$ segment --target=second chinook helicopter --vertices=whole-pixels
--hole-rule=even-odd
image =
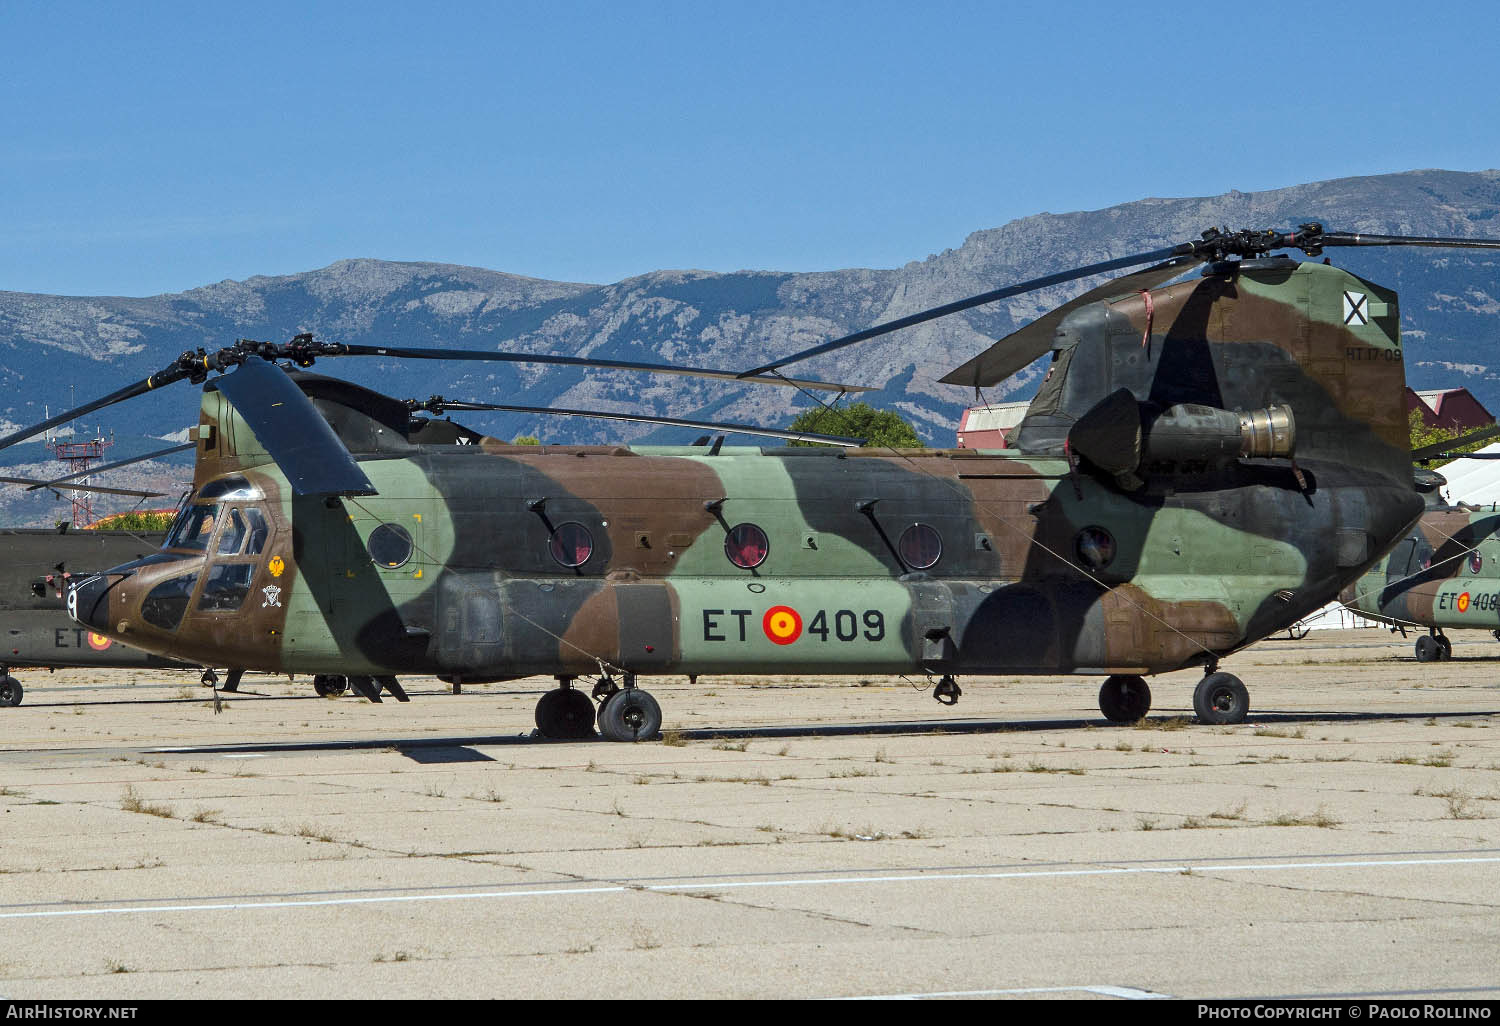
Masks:
[[[542,734],[632,740],[656,735],[662,712],[637,679],[655,674],[923,673],[939,679],[935,696],[956,702],[958,674],[1088,674],[1106,676],[1098,703],[1110,721],[1135,721],[1151,706],[1145,675],[1201,665],[1193,706],[1205,722],[1242,722],[1249,693],[1219,660],[1323,606],[1406,532],[1421,512],[1409,461],[1396,295],[1335,267],[1268,255],[1275,249],[1350,245],[1487,245],[1500,243],[1328,233],[1313,223],[1292,232],[1207,232],[1201,240],[1047,276],[866,330],[745,374],[754,374],[936,316],[1094,274],[1151,263],[1019,331],[944,380],[986,386],[1051,349],[1052,366],[1009,451],[884,451],[813,448],[512,446],[427,416],[453,404],[395,400],[345,382],[292,370],[329,356],[453,358],[451,351],[344,346],[300,336],[287,345],[244,341],[215,353],[187,353],[157,375],[98,400],[93,409],[183,378],[204,382],[194,488],[161,551],[74,586],[70,611],[90,629],[175,658],[289,673],[384,675],[432,673],[460,680],[555,674],[562,686],[542,696],[535,715]],[[1158,288],[1205,260],[1204,276]],[[571,683],[597,674],[593,702]],[[460,353],[461,359],[537,359],[510,354]]]

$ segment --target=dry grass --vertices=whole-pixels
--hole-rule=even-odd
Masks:
[[[127,785],[121,797],[120,808],[124,811],[154,816],[169,819],[174,818],[174,812],[170,806],[163,804],[154,804],[144,801],[137,793],[131,785]]]

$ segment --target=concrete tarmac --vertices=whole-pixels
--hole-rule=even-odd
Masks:
[[[1154,709],[1139,726],[1109,726],[1097,711],[1098,678],[962,678],[963,700],[951,710],[903,679],[642,681],[665,709],[664,740],[634,745],[530,739],[534,703],[550,679],[450,690],[435,679],[405,678],[411,703],[315,698],[310,682],[250,676],[218,711],[195,675],[157,671],[20,671],[27,701],[0,714],[0,999],[641,997],[1500,998],[1500,645],[1484,634],[1455,632],[1452,662],[1417,664],[1409,640],[1367,629],[1265,642],[1224,662],[1251,690],[1248,723],[1218,728],[1192,722],[1193,671],[1153,678]]]

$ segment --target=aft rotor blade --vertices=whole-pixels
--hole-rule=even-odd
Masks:
[[[65,484],[79,478],[105,472],[126,466],[193,449],[196,447],[196,443],[185,443],[138,456],[95,467],[62,477],[34,484],[28,490]]]
[[[1197,257],[1181,256],[1112,280],[1086,292],[997,341],[988,349],[939,380],[943,383],[963,385],[976,388],[993,386],[1030,364],[1052,348],[1057,327],[1069,313],[1090,303],[1153,289],[1188,270],[1200,262]]]
[[[395,358],[532,363],[604,369],[616,369],[663,374],[680,375],[735,382],[748,381],[756,383],[828,391],[852,393],[871,391],[872,387],[756,374],[747,375],[736,372],[683,366],[569,356],[498,351],[481,351],[357,345],[339,345],[340,355],[369,356],[386,356]]]
[[[0,477],[0,482],[13,484],[28,485],[27,491],[33,491],[40,488],[50,488],[54,490],[79,491],[124,495],[145,498],[159,497],[168,493],[153,492],[75,483],[67,484],[39,481],[34,478]]]
[[[213,382],[255,433],[257,439],[287,477],[296,495],[340,494],[373,495],[377,491],[338,436],[301,389],[278,366],[259,359],[249,359],[237,369]]]
[[[847,447],[858,447],[864,444],[864,439],[827,435],[809,432],[775,429],[743,424],[662,417],[604,411],[590,411],[559,408],[477,403],[443,400],[440,405],[442,410],[477,411],[497,411],[581,417],[634,422],[773,437],[791,441],[817,442]]]
[[[766,374],[788,364],[825,354],[881,335],[969,309],[1054,285],[1147,263],[1161,261],[1193,252],[1194,244],[1185,244],[1114,259],[1051,274],[987,292],[864,329],[742,373],[742,379]]]

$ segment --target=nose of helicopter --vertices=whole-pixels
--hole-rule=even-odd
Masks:
[[[72,586],[68,592],[67,605],[68,614],[75,622],[98,631],[107,630],[109,620],[108,603],[108,594],[110,579],[107,575],[99,574],[88,578]]]

